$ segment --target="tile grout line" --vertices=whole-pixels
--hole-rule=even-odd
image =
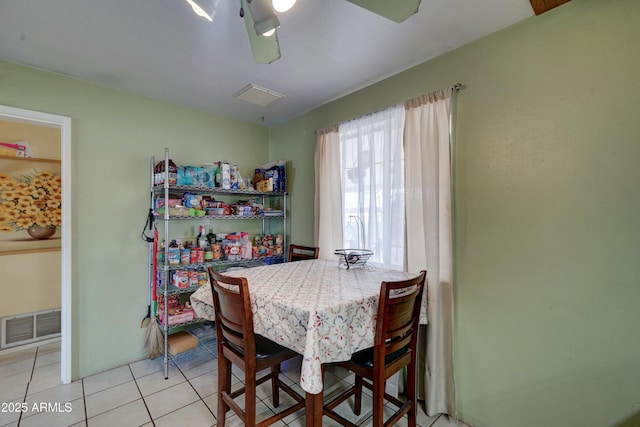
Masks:
[[[179,365],[179,364],[174,361],[174,364],[180,373],[182,374],[186,381],[192,388],[198,397],[200,401],[202,401],[205,406],[207,409],[213,416],[216,421],[216,425],[217,423],[217,418],[216,414],[213,414],[213,412],[205,402],[204,404],[204,397],[202,397],[195,387],[191,383],[191,379],[187,378],[187,377],[182,370]],[[206,347],[202,346],[203,349],[210,353]],[[181,409],[183,408],[178,408]]]
[[[127,384],[129,382],[134,382],[138,391],[139,389],[137,383],[134,379],[130,381],[126,381],[122,383],[116,384],[101,390],[95,392],[88,396],[92,396],[102,392],[108,390]],[[90,418],[94,418],[100,415],[106,414],[106,413],[116,409],[120,408],[139,399],[132,400],[134,401],[124,403],[120,405],[111,408],[102,412],[95,414]],[[83,399],[85,402],[85,417],[88,422],[88,418],[86,406],[86,396],[84,390],[84,377],[83,380]],[[140,394],[140,398],[143,399],[141,392]],[[130,369],[128,365],[126,366]]]
[[[185,378],[185,382],[189,385],[198,397],[198,400],[203,401],[199,394],[195,388],[186,377],[176,362],[173,363],[183,376]],[[196,402],[191,402],[187,404],[159,417],[159,419],[172,413],[180,410]],[[182,384],[175,384],[163,389],[150,394],[149,396],[156,394],[177,386]],[[150,417],[154,426],[155,426],[155,420],[149,412]],[[144,397],[141,392],[138,388],[147,409],[148,410]],[[134,380],[137,388],[138,386],[134,376]],[[211,412],[207,405],[205,404],[209,410]],[[130,371],[132,369],[129,367]]]
[[[36,363],[39,347],[36,347],[32,365],[31,372],[28,382],[27,382],[24,394],[22,403],[26,403],[26,399],[28,395],[30,385],[33,379],[34,373],[35,373]],[[19,427],[22,420],[23,412],[20,412],[17,425]]]
[[[84,413],[85,423],[87,425],[89,425],[88,420],[87,408],[85,390],[84,383],[84,379],[81,379],[82,397],[84,409]]]
[[[438,415],[435,419],[428,427],[432,427],[435,426],[436,423],[442,415],[443,414],[438,414]]]
[[[139,386],[130,364],[127,365],[127,366],[134,380],[134,382],[139,393],[140,393],[141,399],[144,405],[150,420],[151,420],[152,425],[155,427],[155,422],[151,414],[146,401]]]

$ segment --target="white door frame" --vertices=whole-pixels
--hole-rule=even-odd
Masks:
[[[61,134],[61,174],[63,186],[62,197],[61,257],[61,381],[65,384],[71,383],[72,351],[72,287],[71,283],[72,245],[71,234],[72,230],[71,199],[72,194],[71,179],[71,118],[52,114],[0,105],[0,119],[50,127],[60,128]]]

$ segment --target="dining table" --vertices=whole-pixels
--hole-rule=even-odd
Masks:
[[[415,277],[419,274],[380,268],[366,264],[353,268],[346,268],[335,260],[316,259],[226,271],[225,275],[246,278],[248,282],[255,332],[301,354],[300,386],[305,391],[306,426],[321,426],[323,389],[322,365],[326,363],[349,360],[355,352],[373,346],[380,288],[382,281],[406,280]],[[215,320],[210,286],[203,286],[190,296],[192,305],[199,318]]]

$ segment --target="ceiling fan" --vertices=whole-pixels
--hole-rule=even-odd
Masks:
[[[281,56],[277,33],[277,29],[280,25],[276,12],[285,12],[295,5],[296,0],[240,0],[240,16],[244,19],[254,59],[257,64],[268,64],[278,60]],[[345,0],[398,23],[403,22],[418,11],[421,0]],[[195,13],[211,21],[215,15],[217,0],[186,0],[192,7]]]

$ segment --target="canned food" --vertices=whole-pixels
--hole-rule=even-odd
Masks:
[[[198,285],[198,282],[199,276],[197,271],[190,271],[189,274],[189,286],[193,286]]]
[[[169,264],[172,265],[176,265],[180,264],[180,252],[178,248],[169,248],[168,251],[168,256]]]
[[[198,284],[199,286],[203,286],[207,284],[208,282],[208,276],[206,271],[199,271],[198,274]]]
[[[195,263],[200,263],[204,262],[204,250],[201,248],[192,248],[191,250],[190,257],[190,261],[192,264]]]
[[[212,255],[213,259],[220,259],[222,256],[221,249],[221,245],[217,244],[213,244],[212,246],[211,244],[212,250]]]

